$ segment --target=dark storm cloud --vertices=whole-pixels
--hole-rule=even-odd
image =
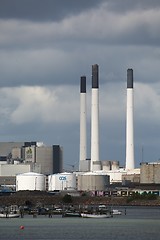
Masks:
[[[107,2],[108,6],[109,9],[113,11],[120,12],[124,12],[133,10],[142,9],[150,9],[160,7],[160,1],[158,0],[127,0],[108,0],[104,2]]]
[[[0,18],[7,19],[11,18],[12,19],[21,19],[35,21],[57,21],[62,19],[68,15],[75,15],[79,13],[85,9],[91,8],[96,6],[105,0],[79,0],[81,1],[73,0],[0,0]]]

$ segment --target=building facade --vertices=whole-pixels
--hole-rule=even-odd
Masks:
[[[63,166],[63,150],[61,146],[57,145],[50,146],[46,146],[42,143],[31,141],[33,142],[4,142],[0,142],[0,166],[4,164],[4,167],[0,167],[0,169],[6,169],[0,172],[0,176],[6,175],[11,176],[29,171],[33,171],[47,175],[55,173],[59,173],[62,172]]]

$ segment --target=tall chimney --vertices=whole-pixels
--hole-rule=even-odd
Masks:
[[[101,164],[99,160],[99,72],[98,65],[96,64],[94,65],[92,65],[92,91],[91,110],[91,161],[90,170],[93,171],[101,170]]]
[[[128,69],[127,72],[127,101],[126,118],[126,170],[134,169],[134,125],[133,120],[134,122],[133,115],[133,79],[133,69]]]
[[[84,171],[85,163],[84,161],[86,160],[86,128],[86,76],[82,76],[80,80],[80,158],[79,167],[79,171]]]

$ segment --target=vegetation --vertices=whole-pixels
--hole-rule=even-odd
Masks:
[[[152,194],[147,192],[143,194],[140,194],[136,193],[130,196],[131,197],[123,196],[111,196],[113,197],[105,196],[89,196],[88,193],[84,193],[83,192],[81,196],[73,196],[69,194],[56,194],[51,193],[36,191],[20,191],[13,194],[8,195],[4,194],[0,196],[0,206],[4,206],[4,205],[8,206],[13,205],[26,206],[29,208],[37,206],[45,206],[45,205],[49,206],[65,204],[78,205],[97,205],[104,204],[110,206],[115,206],[133,205],[156,206],[160,206],[160,198],[158,195],[159,192]]]
[[[127,201],[128,203],[135,200],[156,200],[158,196],[155,194],[150,192],[146,193],[148,192],[144,192],[141,194],[137,192],[135,193],[133,193],[133,195],[127,198]]]
[[[63,196],[65,197],[62,198],[63,203],[72,203],[73,201],[71,195],[67,194]]]

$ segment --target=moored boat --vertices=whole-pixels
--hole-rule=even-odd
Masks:
[[[6,207],[3,209],[1,209],[0,214],[0,218],[16,218],[20,217],[20,214],[19,209],[17,205],[12,205],[8,207]]]
[[[110,212],[114,215],[121,215],[123,213],[117,209],[114,209]]]
[[[92,213],[94,214],[86,213],[81,213],[81,217],[86,218],[99,218],[97,219],[101,218],[99,219],[105,218],[109,218],[113,216],[110,214],[98,214]]]
[[[0,213],[0,218],[16,218],[20,217],[20,214],[16,213]]]
[[[81,214],[78,212],[64,212],[62,215],[62,217],[81,217]]]

